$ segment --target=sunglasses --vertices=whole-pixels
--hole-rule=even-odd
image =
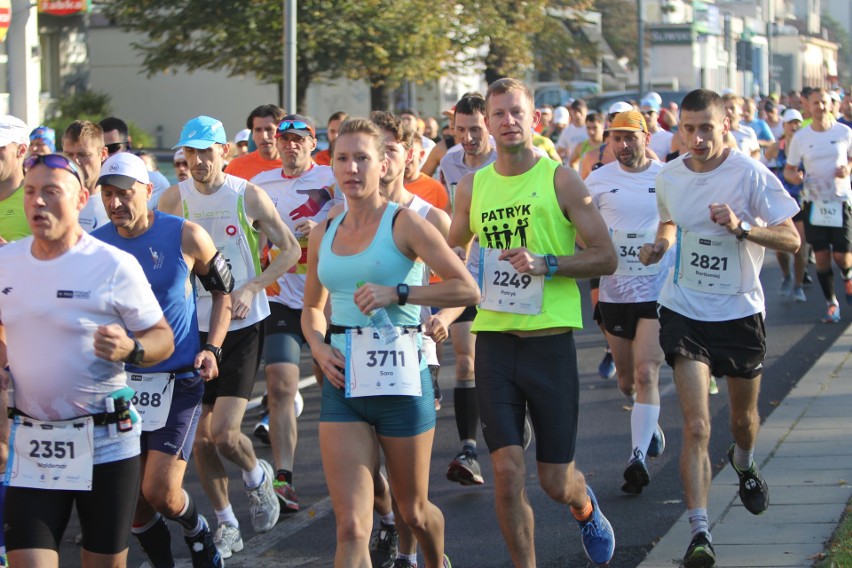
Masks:
[[[84,185],[81,174],[76,163],[61,154],[49,154],[45,155],[33,155],[24,161],[24,169],[29,170],[42,163],[52,169],[58,169],[67,171],[73,174],[78,180],[83,187]]]
[[[122,146],[129,147],[129,141],[121,141],[123,142],[118,142],[107,144],[105,146],[107,150],[109,155],[115,154],[121,150]]]
[[[310,132],[314,137],[315,135],[314,129],[304,121],[282,121],[279,125],[277,129],[278,133],[283,133],[290,130],[306,130]]]

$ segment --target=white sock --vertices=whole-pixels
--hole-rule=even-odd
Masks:
[[[395,516],[392,510],[389,514],[381,516],[380,520],[382,524],[389,525],[395,525]]]
[[[220,524],[226,523],[231,525],[239,529],[239,523],[236,518],[234,514],[232,506],[229,504],[226,508],[220,511],[215,511],[218,523]]]
[[[263,481],[264,473],[259,461],[257,461],[255,468],[249,471],[242,471],[242,478],[247,489],[256,489]]]
[[[691,509],[687,511],[691,531],[691,535],[693,538],[698,534],[702,532],[706,533],[708,536],[708,540],[712,542],[709,531],[709,523],[706,508],[697,508],[695,509]]]
[[[741,471],[746,471],[751,467],[753,460],[753,450],[748,451],[742,450],[739,446],[735,444],[734,455],[734,466]]]
[[[654,433],[656,430],[660,413],[660,406],[641,403],[635,403],[631,415],[632,448],[641,450],[644,459]],[[631,460],[633,456],[633,451],[631,451]]]
[[[417,554],[407,555],[402,553],[398,553],[396,558],[400,558],[408,560],[409,563],[416,568],[417,564]]]

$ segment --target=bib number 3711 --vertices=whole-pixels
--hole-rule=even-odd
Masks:
[[[346,398],[393,395],[422,396],[422,389],[420,374],[420,366],[416,339],[418,334],[403,331],[393,343],[386,345],[370,327],[360,330],[347,330],[346,346],[345,393]]]

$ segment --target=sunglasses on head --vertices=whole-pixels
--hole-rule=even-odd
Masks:
[[[120,142],[111,143],[105,145],[109,155],[115,154],[121,150],[122,146],[125,146],[129,148],[129,141],[122,141]]]
[[[304,121],[284,121],[279,124],[277,130],[280,134],[290,130],[305,130],[309,131],[314,136],[314,129]]]
[[[52,169],[58,169],[67,171],[73,174],[78,180],[82,186],[84,186],[80,172],[76,163],[61,154],[49,154],[45,155],[33,155],[24,161],[24,169],[29,170],[42,163]]]

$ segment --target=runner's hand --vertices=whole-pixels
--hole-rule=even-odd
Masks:
[[[201,350],[196,356],[194,363],[195,368],[198,370],[201,377],[205,382],[217,378],[219,373],[218,366],[215,356],[213,353],[207,350]]]
[[[337,350],[326,344],[322,344],[324,345],[313,354],[324,376],[337,388],[343,389],[345,385],[345,374],[344,376],[345,361],[343,355]]]
[[[646,266],[659,262],[665,254],[665,246],[662,240],[654,243],[645,243],[639,251],[639,259],[642,264]]]
[[[250,311],[251,305],[254,295],[246,286],[243,286],[238,289],[233,290],[230,295],[232,304],[232,319],[245,319],[248,315]]]
[[[727,204],[722,204],[714,203],[709,205],[710,217],[711,221],[716,224],[726,228],[730,233],[735,233],[739,225],[740,220]]]
[[[115,362],[122,361],[132,352],[135,345],[133,341],[127,334],[126,330],[118,324],[113,323],[108,325],[102,325],[98,327],[94,335],[94,352],[96,356],[102,359]]]
[[[449,336],[447,326],[445,326],[443,321],[436,315],[431,315],[424,325],[424,334],[432,338],[436,343],[440,343],[446,340]]]
[[[546,262],[543,256],[533,254],[524,247],[507,249],[500,252],[499,260],[508,260],[515,270],[520,273],[527,273],[535,275],[544,275],[548,273]]]
[[[354,301],[363,314],[368,314],[373,310],[397,303],[399,300],[395,287],[383,286],[366,282],[365,284],[357,288],[354,295]]]

